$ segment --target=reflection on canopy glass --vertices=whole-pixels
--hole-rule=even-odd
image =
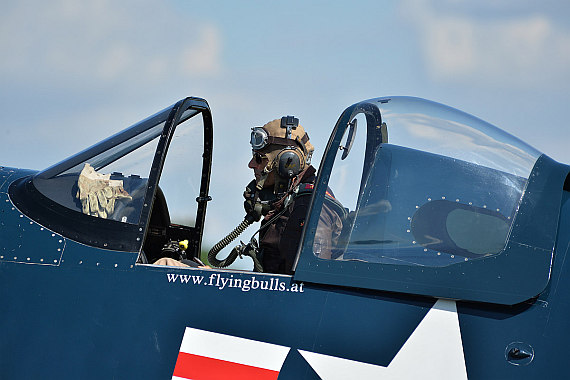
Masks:
[[[442,267],[456,263],[496,255],[504,249],[510,228],[530,173],[540,153],[522,142],[489,124],[459,111],[435,103],[413,98],[393,98],[368,101],[379,109],[382,118],[381,123],[387,130],[382,144],[366,144],[366,163],[362,158],[350,168],[340,158],[343,150],[338,151],[332,170],[330,181],[346,171],[361,172],[362,177],[355,192],[356,206],[349,205],[350,214],[343,222],[343,231],[336,247],[338,259],[384,263]],[[357,140],[366,138],[367,129],[359,125]],[[381,125],[368,125],[368,133]]]

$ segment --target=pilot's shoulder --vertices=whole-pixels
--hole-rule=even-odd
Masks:
[[[325,195],[325,206],[326,208],[334,210],[339,217],[344,220],[348,214],[348,209],[343,206],[341,202],[336,199],[332,190],[328,186]],[[314,188],[314,183],[301,183],[297,191],[297,196],[306,195],[312,195]],[[307,201],[311,198],[307,197]]]

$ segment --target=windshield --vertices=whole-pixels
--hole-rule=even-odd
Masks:
[[[91,147],[37,174],[33,180],[34,186],[45,196],[65,207],[95,217],[114,220],[135,225],[139,222],[149,176],[159,139],[163,132],[166,121],[171,111],[170,107]]]

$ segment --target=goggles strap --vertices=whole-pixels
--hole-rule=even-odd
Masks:
[[[294,139],[277,137],[273,136],[268,136],[267,141],[267,145],[272,144],[281,145],[285,145],[285,146],[293,144],[293,143],[298,144],[304,146],[309,140],[308,134],[306,132],[301,138],[297,137]]]
[[[295,139],[291,139],[279,137],[271,136],[267,136],[264,145],[254,150],[260,150],[269,145],[279,145],[284,146],[299,145],[306,152],[305,144],[309,139],[307,132],[301,138],[297,137]]]

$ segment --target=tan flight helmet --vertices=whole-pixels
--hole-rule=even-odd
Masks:
[[[313,145],[309,141],[309,137],[302,126],[299,124],[299,120],[292,116],[286,116],[267,123],[261,127],[256,127],[252,128],[251,139],[252,150],[267,157],[268,163],[263,172],[260,180],[256,186],[260,189],[263,185],[265,179],[270,172],[275,170],[275,174],[283,179],[289,179],[297,175],[309,166],[314,149]]]

